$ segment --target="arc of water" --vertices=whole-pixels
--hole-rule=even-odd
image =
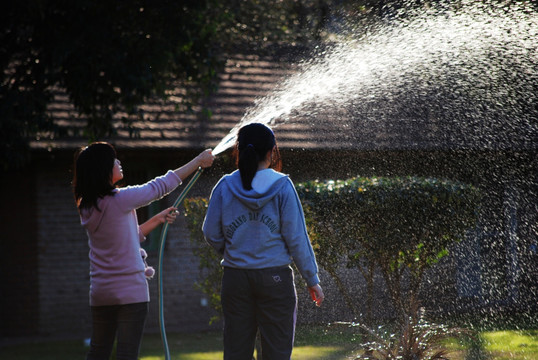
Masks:
[[[488,0],[482,4],[472,1],[460,8],[444,7],[421,10],[387,22],[376,22],[363,28],[354,36],[355,27],[351,24],[349,34],[344,33],[312,59],[296,64],[297,69],[284,78],[267,96],[259,98],[227,136],[215,148],[214,153],[218,154],[233,145],[240,126],[253,122],[260,122],[274,127],[289,120],[297,112],[302,119],[319,110],[328,111],[350,108],[360,109],[362,119],[371,119],[379,123],[391,117],[392,113],[378,110],[385,98],[395,104],[400,100],[411,99],[401,89],[408,89],[420,96],[436,99],[444,91],[454,96],[450,110],[455,116],[446,116],[447,111],[439,109],[446,104],[426,104],[420,108],[425,109],[449,129],[470,133],[489,124],[476,124],[473,119],[487,117],[493,123],[501,114],[518,124],[522,134],[531,134],[537,127],[530,123],[527,109],[518,104],[536,102],[536,92],[532,90],[536,82],[536,45],[538,17],[535,9],[521,3],[500,7],[493,6]],[[487,136],[495,139],[499,134],[491,132]],[[492,140],[484,140],[484,144],[489,145]],[[481,136],[486,139],[486,134],[482,131]],[[473,113],[470,107],[477,110]]]

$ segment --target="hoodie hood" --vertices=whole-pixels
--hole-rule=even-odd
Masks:
[[[244,205],[253,210],[257,210],[261,208],[275,196],[279,193],[279,191],[286,183],[287,175],[278,172],[271,169],[264,169],[258,171],[252,181],[252,190],[245,190],[243,187],[240,175],[239,170],[234,171],[233,173],[225,177],[224,180],[233,195],[239,199]]]

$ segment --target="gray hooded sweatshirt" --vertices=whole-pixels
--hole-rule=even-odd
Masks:
[[[258,269],[285,266],[294,262],[309,287],[319,283],[318,270],[313,250],[306,229],[303,210],[293,183],[288,176],[270,169],[265,169],[257,172],[252,182],[253,189],[245,190],[242,185],[239,170],[224,176],[213,189],[203,227],[203,231],[207,242],[223,256],[222,265],[226,267],[245,269]]]

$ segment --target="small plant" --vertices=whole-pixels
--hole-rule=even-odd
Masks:
[[[352,324],[352,326],[358,326],[365,330],[369,337],[369,341],[364,344],[364,351],[354,359],[358,360],[449,360],[448,354],[449,352],[444,346],[443,341],[448,338],[455,337],[470,336],[470,332],[466,329],[450,327],[442,324],[437,324],[429,322],[425,319],[424,313],[424,309],[420,308],[415,316],[408,317],[401,327],[400,331],[396,333],[385,330],[383,327],[379,327],[375,330],[361,324]]]

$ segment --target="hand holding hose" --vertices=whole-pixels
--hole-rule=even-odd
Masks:
[[[161,215],[161,223],[163,223],[163,225],[166,221],[168,224],[172,224],[176,219],[176,218],[179,213],[178,209],[175,207],[169,207],[157,215]]]
[[[204,168],[206,168],[212,166],[215,157],[212,153],[212,149],[206,149],[195,158],[199,163],[199,167]]]
[[[212,153],[212,149],[205,150],[189,162],[183,166],[175,170],[174,171],[178,177],[182,180],[186,179],[189,176],[200,168],[204,169],[205,168],[210,167],[213,163],[215,157]]]

